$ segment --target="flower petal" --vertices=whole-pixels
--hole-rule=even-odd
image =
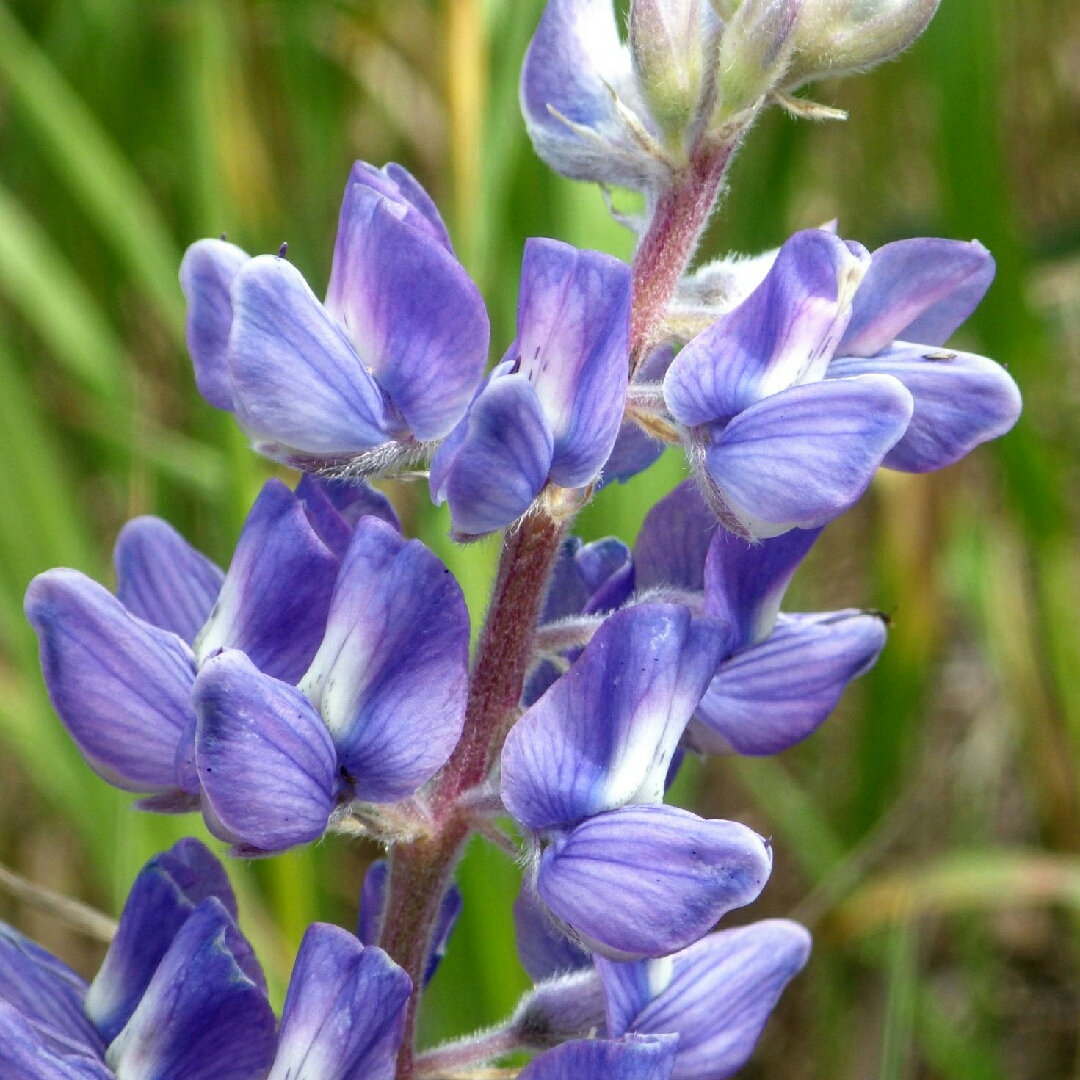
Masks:
[[[146,793],[174,792],[179,788],[176,763],[178,748],[191,727],[190,691],[195,674],[194,657],[189,647],[173,634],[135,618],[107,590],[75,570],[55,569],[35,577],[26,592],[25,611],[39,638],[43,673],[52,705],[91,768],[110,783],[124,790]]]
[[[626,421],[621,426],[612,450],[604,464],[601,479],[602,486],[612,482],[625,483],[654,464],[663,454],[667,446],[649,435],[633,421]]]
[[[705,568],[705,614],[728,622],[737,630],[730,648],[736,651],[764,641],[772,631],[783,596],[797,568],[820,534],[821,529],[794,529],[784,534],[752,544],[724,530],[717,530],[710,544]]]
[[[764,839],[736,822],[703,819],[671,806],[638,806],[596,815],[554,841],[541,856],[537,880],[538,894],[552,912],[579,933],[588,948],[620,960],[667,955],[688,946],[708,932],[722,915],[757,898],[771,870],[771,852]]]
[[[348,278],[352,260],[351,246],[358,239],[352,228],[357,211],[356,196],[352,189],[358,186],[380,195],[393,204],[396,213],[402,213],[402,220],[435,240],[449,252],[453,250],[447,229],[433,201],[416,179],[402,166],[390,163],[380,169],[363,161],[356,161],[353,166],[347,184],[339,219],[331,277],[328,289],[329,296],[339,296]]]
[[[600,812],[632,803],[661,802],[668,766],[683,732],[722,655],[727,635],[718,623],[693,619],[681,605],[644,604],[618,611],[605,620],[572,668],[513,726],[502,752],[502,798],[507,809],[528,828],[542,830],[569,825]]]
[[[301,685],[329,728],[341,765],[353,782],[357,799],[391,803],[411,795],[444,764],[461,735],[467,694],[469,618],[460,586],[438,558],[418,541],[407,541],[386,524],[369,516],[358,523],[335,590],[324,640]]]
[[[876,372],[898,378],[914,397],[914,414],[906,431],[882,462],[885,467],[919,474],[952,465],[980,444],[1005,434],[1017,422],[1022,406],[1020,391],[1008,372],[994,361],[971,353],[933,351],[899,342],[893,348],[870,359],[843,359],[830,366],[829,378],[844,378]]]
[[[634,587],[634,569],[630,551],[623,542],[611,536],[585,545],[577,536],[570,536],[563,542],[549,581],[541,622],[548,623],[588,612],[608,611],[620,606],[628,598]]]
[[[409,977],[379,948],[363,946],[354,936],[337,927],[315,922],[305,933],[294,967],[284,1007],[278,1052],[269,1080],[392,1080],[403,1029],[405,1009],[412,987]]]
[[[628,344],[631,282],[629,266],[612,257],[545,238],[526,241],[519,298],[517,351],[520,358],[520,371],[532,384],[555,441],[550,478],[562,487],[579,487],[595,478],[611,452],[623,419],[628,371]]]
[[[263,1080],[274,1058],[275,1018],[263,990],[246,976],[234,952],[239,934],[222,903],[212,896],[201,903],[177,934],[128,1023],[108,1049],[106,1059],[121,1080]]]
[[[782,615],[770,637],[723,663],[698,707],[696,716],[709,730],[703,731],[695,724],[688,741],[705,752],[768,755],[781,752],[812,734],[833,710],[849,683],[872,667],[886,641],[886,628],[881,616],[853,610],[814,614]]]
[[[474,283],[441,239],[433,238],[426,216],[402,202],[390,200],[367,185],[350,181],[343,203],[326,308],[343,327],[361,359],[420,441],[442,438],[460,421],[482,376],[488,355],[489,326],[484,304]]]
[[[659,1036],[632,1036],[618,1041],[597,1039],[571,1041],[549,1050],[535,1058],[520,1074],[520,1080],[670,1080],[677,1040],[672,1036]]]
[[[75,1047],[70,1054],[63,1051],[64,1041],[62,1033],[38,1024],[13,1005],[0,998],[0,1074],[6,1080],[114,1080],[113,1075],[107,1068],[88,1053],[79,1053]]]
[[[208,822],[216,836],[259,852],[277,851],[316,839],[323,834],[337,794],[337,762],[329,732],[305,696],[298,689],[260,673],[242,652],[226,649],[203,664],[193,691],[197,713],[196,760]]]
[[[55,1029],[75,1041],[100,1053],[105,1047],[82,1011],[87,988],[85,981],[58,959],[5,923],[0,922],[0,1003],[6,1003],[22,1012],[28,1019]]]
[[[660,588],[674,588],[691,592],[704,592],[706,558],[713,535],[719,527],[716,518],[703,499],[695,480],[686,480],[653,505],[643,521],[634,548],[636,586],[640,592]]]
[[[851,321],[837,351],[840,356],[869,357],[889,347],[897,337],[920,345],[942,345],[976,308],[993,280],[996,264],[987,249],[977,241],[967,243],[945,239],[921,238],[889,243],[873,253],[871,265],[854,298]]]
[[[592,957],[568,938],[543,906],[537,902],[527,884],[521,890],[513,905],[513,913],[517,951],[522,965],[534,983],[592,968]]]
[[[189,837],[151,859],[139,873],[127,897],[114,939],[96,976],[85,997],[85,1011],[107,1046],[128,1022],[171,943],[194,910],[207,897],[216,897],[235,922],[237,915],[235,898],[222,865],[201,842]],[[265,989],[263,974],[250,947],[238,936],[233,952],[247,977]]]
[[[849,318],[851,299],[868,263],[832,234],[820,229],[797,233],[784,244],[764,280],[740,305],[691,341],[675,358],[664,380],[664,400],[675,419],[689,428],[728,419],[762,399],[799,384],[821,380]]]
[[[218,408],[229,411],[233,410],[233,395],[227,360],[227,346],[233,318],[231,286],[238,272],[251,258],[241,248],[221,240],[205,239],[196,242],[187,249],[180,267],[180,283],[187,303],[186,324],[186,340],[193,363],[198,391],[208,402]]]
[[[658,175],[658,166],[637,145],[619,112],[612,91],[631,109],[638,104],[632,81],[629,52],[620,41],[611,0],[549,0],[525,56],[520,83],[520,102],[528,134],[538,155],[555,170],[568,177],[622,185],[638,189],[648,188]]]
[[[234,648],[245,652],[260,670],[283,681],[296,683],[307,668],[322,638],[339,562],[314,531],[298,498],[281,482],[273,478],[266,483],[247,518],[213,612],[194,646],[200,661],[222,648]]]
[[[913,414],[912,395],[896,380],[888,376],[866,375],[797,387],[760,402],[735,418],[707,450],[705,466],[729,508],[750,534],[760,538],[778,535],[792,528],[816,528],[842,513],[861,497],[886,453],[902,436]]]
[[[143,515],[130,521],[120,531],[114,549],[113,558],[117,580],[116,594],[121,603],[134,615],[153,625],[173,632],[190,645],[209,616],[220,590],[224,575],[218,567],[188,544],[174,528],[162,519]]]
[[[787,983],[803,968],[809,956],[811,941],[807,930],[795,923],[776,919],[711,934],[673,957],[670,982],[625,1025],[611,1029],[614,1035],[626,1030],[642,1033],[669,1032],[679,1036],[672,1080],[722,1080],[737,1071],[747,1061],[773,1008]],[[624,967],[601,959],[596,964],[607,985],[615,968]]]
[[[227,352],[237,418],[259,442],[312,455],[333,458],[352,455],[379,445],[394,437],[403,426],[393,415],[383,393],[339,327],[330,318],[295,267],[282,257],[260,256],[251,260],[236,276],[231,294],[235,315]]]
[[[441,487],[449,503],[455,534],[462,537],[483,535],[509,525],[526,512],[546,483],[555,444],[535,391],[525,375],[507,374],[493,379],[474,402],[464,423],[468,425]],[[436,475],[437,458],[432,467],[433,481]]]
[[[376,516],[401,532],[400,520],[390,499],[381,491],[362,481],[354,480],[338,480],[316,477],[306,474],[304,478],[324,492],[347,524],[352,528],[362,516]]]

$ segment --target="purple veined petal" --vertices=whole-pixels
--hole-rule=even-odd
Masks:
[[[591,593],[583,577],[577,559],[585,544],[578,536],[570,535],[562,542],[549,579],[540,623],[550,623],[579,614],[583,611]]]
[[[449,252],[453,253],[453,247],[448,231],[435,203],[420,183],[401,165],[392,162],[383,167],[383,173],[395,183],[401,196],[425,218],[432,234]]]
[[[558,241],[534,238],[526,241],[519,294],[517,347],[520,358],[520,372],[531,381],[554,439],[550,476],[554,483],[570,488],[582,486],[595,478],[611,452],[623,419],[628,373],[628,344],[631,282],[629,266],[610,256],[591,251],[581,251]]]
[[[781,535],[752,544],[722,529],[717,529],[710,544],[705,567],[705,614],[728,622],[736,631],[731,647],[734,652],[764,641],[772,631],[783,596],[796,570],[820,534],[821,529],[793,529]]]
[[[552,460],[554,441],[533,386],[523,374],[507,374],[492,380],[471,407],[456,453],[446,468],[445,483],[440,487],[449,504],[455,534],[462,537],[480,536],[508,526],[525,513],[545,485]],[[441,490],[433,486],[433,494],[438,495]],[[432,480],[437,475],[433,463]]]
[[[634,590],[634,568],[630,551],[623,542],[614,537],[608,537],[585,545],[578,537],[570,536],[563,542],[549,581],[541,622],[548,623],[584,613],[605,612],[620,607]]]
[[[611,0],[549,0],[524,59],[519,90],[520,103],[527,131],[538,155],[556,171],[573,179],[585,179],[643,189],[656,180],[656,164],[638,147],[620,115],[612,91],[630,108],[640,107],[632,80],[629,52],[620,41]],[[640,118],[648,124],[647,114]]]
[[[351,232],[353,216],[356,212],[354,186],[373,191],[395,204],[395,213],[401,208],[405,222],[434,239],[449,252],[453,251],[448,232],[433,201],[416,179],[400,165],[389,163],[381,169],[362,161],[357,161],[353,166],[348,180],[339,219],[339,224],[335,247],[334,266],[341,272],[347,273],[351,245],[356,239]],[[335,295],[341,288],[332,269],[329,292]]]
[[[233,411],[233,397],[226,353],[233,317],[231,286],[238,272],[251,258],[241,248],[221,240],[205,239],[196,242],[187,249],[180,267],[180,283],[187,303],[186,324],[186,340],[193,363],[198,391],[209,403],[222,410]]]
[[[304,479],[308,479],[324,493],[350,528],[354,527],[362,516],[376,516],[401,532],[400,520],[390,499],[382,492],[366,482],[350,479],[328,479],[306,475]]]
[[[757,898],[771,871],[771,850],[762,838],[737,822],[704,819],[670,806],[636,806],[600,814],[580,824],[568,834],[558,834],[541,856],[536,884],[540,898],[556,916],[572,927],[591,950],[618,960],[665,956],[687,947],[708,932],[724,914]]]
[[[0,1000],[17,1009],[32,1021],[49,1026],[76,1042],[100,1054],[105,1046],[82,1011],[87,988],[85,981],[58,959],[35,943],[0,921]]]
[[[612,612],[622,606],[631,596],[635,588],[636,576],[630,549],[620,540],[611,536],[586,545],[578,555],[578,563],[587,588],[592,590],[583,612],[588,615]]]
[[[972,314],[993,280],[996,264],[987,249],[977,241],[967,243],[945,239],[921,238],[889,243],[873,253],[871,265],[854,298],[852,319],[837,351],[840,356],[869,357],[889,347],[895,339],[931,346],[943,345],[956,329]]]
[[[174,938],[198,905],[210,896],[216,897],[235,922],[237,916],[236,900],[222,865],[201,842],[189,837],[151,859],[140,872],[127,896],[116,934],[102,964],[85,997],[85,1012],[107,1046],[119,1033],[133,1013]],[[249,947],[238,942],[234,954],[248,978],[265,989],[263,973]]]
[[[631,1036],[620,1040],[590,1039],[567,1042],[536,1057],[520,1074],[521,1080],[670,1080],[678,1038],[670,1035],[655,1036]]]
[[[203,900],[176,935],[129,1022],[107,1050],[106,1060],[121,1080],[264,1080],[275,1055],[275,1018],[263,990],[245,975],[234,951],[241,938],[227,911],[215,897]]]
[[[675,1032],[679,1038],[672,1080],[723,1080],[740,1069],[749,1057],[768,1018],[787,983],[804,967],[812,947],[809,933],[796,923],[777,919],[711,934],[673,957],[669,983],[625,1023],[612,1031]],[[600,960],[596,963],[607,988],[622,975],[613,970],[623,966]]]
[[[1007,433],[1018,420],[1022,406],[1019,388],[1003,366],[976,354],[935,350],[899,342],[894,347],[870,359],[842,359],[831,364],[828,377],[846,378],[875,372],[895,377],[909,390],[914,400],[914,413],[907,430],[883,460],[884,467],[918,473],[940,469],[958,461],[978,445]]]
[[[350,183],[343,206],[326,309],[343,326],[359,357],[420,441],[445,437],[463,416],[482,377],[488,355],[489,325],[482,298],[463,267],[441,242],[410,224],[403,205],[391,202],[366,186]]]
[[[293,971],[283,1011],[278,1053],[268,1080],[392,1080],[403,1029],[405,1009],[412,987],[409,976],[380,949],[362,945],[354,936],[337,927],[315,922],[305,933]]]
[[[635,803],[661,802],[670,759],[723,653],[727,638],[725,627],[710,620],[693,620],[685,607],[645,603],[615,613],[606,619],[576,662],[512,728],[502,752],[502,799],[508,811],[534,831],[569,826],[594,814]]]
[[[43,674],[52,705],[91,768],[111,784],[124,790],[150,794],[177,792],[176,751],[191,722],[190,690],[195,676],[195,660],[190,648],[176,635],[135,618],[107,590],[75,570],[54,569],[37,576],[28,587],[24,605],[28,619],[38,634]]]
[[[307,698],[296,688],[259,672],[242,652],[227,649],[202,664],[193,694],[198,719],[196,759],[208,824],[215,835],[256,852],[277,851],[321,837],[336,800],[338,765],[329,733]]]
[[[312,527],[298,498],[281,482],[273,478],[265,483],[244,525],[214,611],[194,645],[200,662],[220,648],[236,648],[246,653],[260,670],[284,681],[295,683],[309,666],[323,635],[339,562]]]
[[[328,726],[342,768],[348,775],[359,800],[393,803],[412,794],[445,763],[461,735],[468,685],[469,618],[461,588],[442,562],[417,540],[406,541],[394,529],[373,517],[360,520],[338,578],[323,643],[300,685]]]
[[[112,1072],[88,1053],[64,1053],[60,1048],[64,1046],[64,1036],[45,1026],[37,1024],[20,1009],[0,998],[0,1074],[6,1080],[114,1080]]]
[[[304,473],[295,489],[295,494],[302,507],[308,522],[320,540],[339,561],[344,556],[352,537],[352,528],[342,515],[318,478],[308,473]]]
[[[657,502],[648,513],[639,532],[634,548],[637,587],[639,591],[661,588],[674,588],[690,592],[704,592],[706,558],[712,538],[718,528],[716,518],[705,502],[694,480],[686,480]]]
[[[237,275],[232,290],[234,317],[228,348],[228,361],[237,418],[257,441],[318,457],[341,458],[370,449],[403,434],[403,426],[386,400],[385,395],[339,327],[331,319],[296,268],[282,257],[260,256],[251,260]]]
[[[664,380],[664,399],[673,417],[688,428],[726,420],[761,400],[796,385],[820,381],[848,322],[852,297],[869,261],[857,256],[838,238],[823,230],[808,230],[795,234],[783,246],[764,280],[741,304],[691,341],[675,358]]]
[[[667,447],[664,443],[650,436],[633,421],[627,421],[622,424],[611,452],[603,467],[600,485],[604,486],[612,482],[624,483],[646,470],[658,461]]]
[[[886,641],[886,626],[880,615],[853,610],[812,614],[781,615],[769,639],[739,653],[721,665],[695,714],[708,731],[695,724],[689,740],[700,749],[712,753],[734,752],[746,755],[768,755],[781,752],[812,734],[834,709],[848,684],[873,666]]]
[[[535,983],[592,968],[592,957],[567,937],[547,911],[535,898],[526,883],[513,904],[513,915],[518,956],[524,969]]]
[[[793,528],[811,529],[821,526],[853,505],[866,489],[887,452],[903,435],[914,411],[912,396],[897,379],[880,375],[866,375],[796,387],[758,403],[735,418],[706,451],[706,467],[733,517],[755,538],[769,538]]]
[[[374,945],[378,941],[385,902],[388,873],[388,861],[380,858],[371,864],[365,876],[362,888],[357,933],[358,940],[365,945]],[[430,982],[446,952],[450,936],[463,909],[463,897],[457,885],[452,883],[442,900],[438,917],[432,932],[428,960],[424,975],[424,986]]]
[[[171,525],[157,517],[143,516],[130,521],[120,530],[114,549],[113,558],[117,581],[117,598],[132,614],[155,626],[171,631],[190,645],[208,618],[221,588],[224,574],[217,566],[188,544]]]
[[[594,961],[596,970],[602,981],[606,1010],[607,1032],[611,1037],[619,1037],[627,1033],[642,1010],[670,985],[674,969],[674,956],[629,962],[617,962],[598,955]]]

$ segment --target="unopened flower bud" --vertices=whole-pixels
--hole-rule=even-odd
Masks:
[[[652,115],[666,135],[678,138],[693,120],[704,97],[712,91],[706,79],[719,39],[720,23],[707,0],[633,0],[629,17],[629,43],[634,67],[640,88],[647,100]]]
[[[789,88],[823,77],[843,75],[866,69],[891,58],[907,48],[924,30],[937,10],[939,0],[804,0],[804,12],[794,35],[795,51],[786,81]]]
[[[801,9],[806,0],[743,0],[727,23],[720,46],[717,73],[717,106],[713,123],[722,123],[751,107],[785,78],[795,45]]]

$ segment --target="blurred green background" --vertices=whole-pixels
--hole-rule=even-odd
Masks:
[[[693,764],[679,781],[680,797],[701,811],[746,821],[774,839],[775,873],[761,901],[739,918],[792,913],[815,930],[816,953],[770,1023],[748,1078],[1051,1078],[1080,1076],[1080,560],[1074,528],[1080,381],[1080,10],[1074,0],[946,0],[930,31],[908,55],[868,76],[814,88],[819,99],[851,110],[850,122],[819,127],[770,113],[750,135],[706,244],[708,254],[776,245],[792,230],[832,219],[869,246],[920,233],[983,240],[998,258],[998,278],[963,341],[1008,365],[1026,394],[1026,417],[1011,436],[934,477],[882,474],[861,506],[831,526],[789,595],[789,608],[878,606],[894,619],[887,653],[817,736],[780,758]],[[448,218],[459,253],[489,299],[497,354],[512,338],[517,269],[525,236],[548,235],[629,256],[630,236],[609,219],[597,189],[556,179],[533,157],[517,110],[516,75],[542,0],[0,0],[0,862],[32,880],[115,914],[134,873],[148,855],[199,823],[137,814],[83,765],[47,704],[21,602],[29,578],[51,565],[75,566],[109,583],[111,541],[128,516],[158,512],[223,565],[268,465],[251,454],[230,420],[198,399],[185,355],[177,264],[189,241],[221,233],[255,253],[281,244],[319,292],[327,278],[339,197],[352,160],[402,161],[427,184]],[[508,911],[518,872],[502,855],[477,846],[461,868],[467,907],[422,1017],[429,1040],[499,1019],[527,983],[514,956]],[[334,839],[280,858],[230,868],[278,1000],[304,925],[316,917],[353,925],[360,876],[375,850]],[[409,528],[434,546],[462,578],[475,616],[482,609],[497,549],[492,542],[455,550],[420,487],[391,490]],[[631,541],[648,506],[681,477],[681,461],[670,454],[649,474],[603,493],[581,520],[585,535],[616,533]],[[102,947],[1,891],[0,913],[88,973]]]

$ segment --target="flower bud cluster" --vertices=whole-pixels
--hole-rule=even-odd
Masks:
[[[926,28],[940,0],[632,0],[625,43],[621,40],[612,0],[549,0],[525,61],[519,93],[527,127],[537,152],[553,169],[569,177],[616,184],[657,194],[669,174],[715,143],[735,143],[769,95],[783,95],[810,81],[865,70],[901,52]]]

